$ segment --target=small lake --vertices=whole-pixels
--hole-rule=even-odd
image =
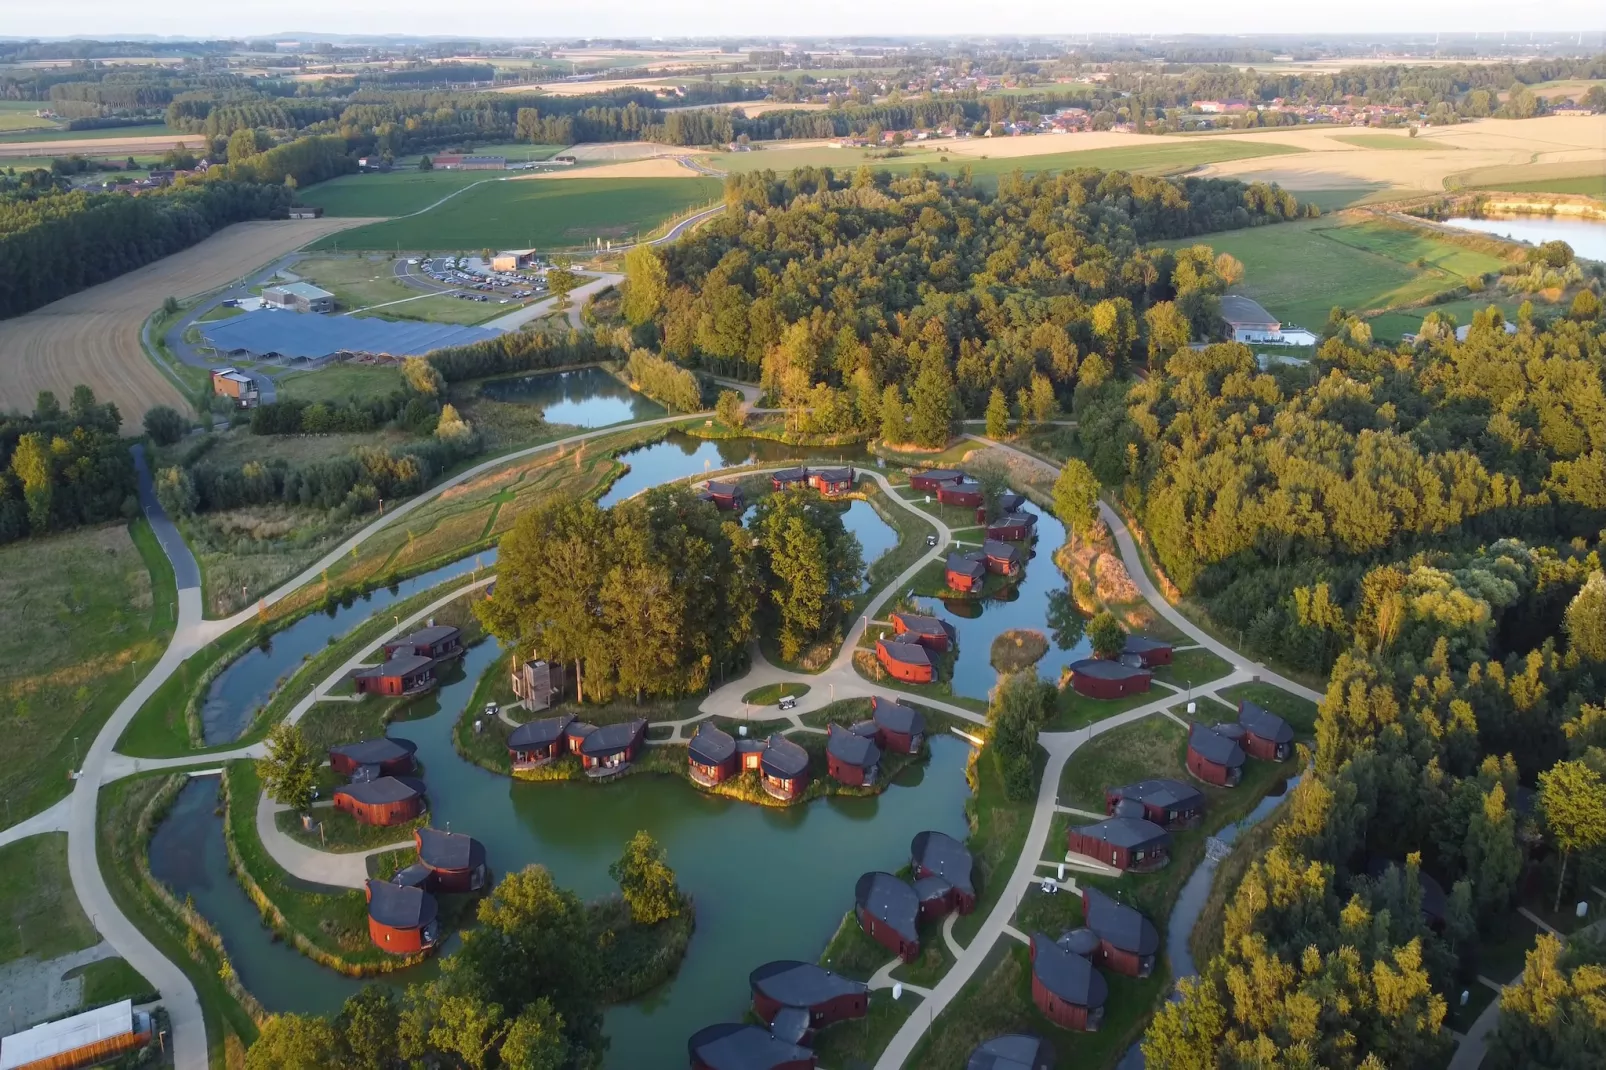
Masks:
[[[1509,218],[1452,218],[1443,221],[1449,225],[1528,243],[1536,246],[1548,241],[1560,240],[1567,242],[1578,256],[1606,262],[1606,222],[1550,216],[1518,216]]]
[[[598,428],[629,421],[653,419],[667,414],[662,406],[625,385],[601,368],[592,367],[485,381],[481,387],[481,396],[498,401],[531,405],[541,408],[543,417],[548,423]]]
[[[619,459],[630,468],[599,501],[605,508],[654,486],[735,466],[764,463],[782,464],[814,462],[866,465],[869,455],[862,445],[831,447],[796,446],[774,441],[750,438],[705,440],[675,430],[659,441],[619,455]]]
[[[1069,649],[1061,649],[1053,640],[1053,632],[1046,622],[1050,593],[1066,591],[1067,581],[1052,559],[1053,551],[1065,543],[1065,527],[1055,517],[1029,504],[1023,510],[1037,515],[1037,541],[1031,545],[1022,581],[1000,597],[984,599],[916,599],[922,610],[950,622],[957,632],[958,644],[951,685],[954,694],[985,700],[998,677],[990,661],[992,643],[997,636],[1012,628],[1035,629],[1049,638],[1049,650],[1035,667],[1044,678],[1057,682],[1062,668],[1090,654],[1091,646],[1085,638]],[[981,532],[966,532],[963,538],[975,540]]]

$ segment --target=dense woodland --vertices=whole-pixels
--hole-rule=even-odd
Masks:
[[[0,543],[137,515],[136,479],[126,441],[119,436],[121,416],[114,404],[97,402],[91,389],[82,385],[75,388],[65,409],[51,391],[40,393],[33,413],[0,415]]]

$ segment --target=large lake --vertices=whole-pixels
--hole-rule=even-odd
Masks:
[[[1511,218],[1452,218],[1444,221],[1449,225],[1528,243],[1536,246],[1548,241],[1561,240],[1567,242],[1578,256],[1594,260],[1606,261],[1606,222],[1546,216],[1523,216]]]

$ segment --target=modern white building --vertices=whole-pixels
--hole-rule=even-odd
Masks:
[[[1295,346],[1313,346],[1318,340],[1316,334],[1301,328],[1284,328],[1280,320],[1276,319],[1254,300],[1240,295],[1226,295],[1221,298],[1221,313],[1232,333],[1232,340],[1248,344],[1265,344]]]

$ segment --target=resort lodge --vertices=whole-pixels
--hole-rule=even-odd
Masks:
[[[939,618],[893,611],[889,616],[895,635],[902,642],[917,643],[935,652],[945,652],[953,644],[955,637],[953,626]]]
[[[881,752],[875,741],[875,727],[873,722],[863,722],[850,729],[835,723],[829,725],[826,751],[829,775],[843,785],[861,787],[874,786],[878,777]]]
[[[370,825],[386,826],[404,823],[421,815],[424,811],[425,791],[423,782],[410,777],[383,776],[369,781],[354,782],[336,790],[332,802],[337,809],[350,813],[357,822]]]
[[[428,889],[432,891],[459,893],[479,891],[489,883],[489,871],[483,844],[468,835],[425,827],[413,831],[420,865],[428,871]]]
[[[438,941],[437,904],[435,898],[420,887],[406,887],[387,881],[371,879],[365,883],[371,940],[378,948],[393,954],[416,954],[433,948]]]
[[[1219,724],[1212,727],[1195,722],[1190,727],[1186,757],[1186,765],[1190,773],[1205,783],[1220,787],[1234,787],[1240,782],[1246,757],[1239,743],[1244,733],[1241,727],[1235,724]]]
[[[817,1065],[814,1054],[811,1050],[773,1035],[761,1027],[751,1024],[721,1023],[701,1029],[687,1041],[691,1070],[813,1070]]]
[[[1095,824],[1071,828],[1067,834],[1067,848],[1071,853],[1081,855],[1122,871],[1147,872],[1164,866],[1168,860],[1170,834],[1161,827],[1141,818],[1129,817],[1114,817]]]
[[[1032,935],[1030,942],[1033,1002],[1044,1016],[1061,1028],[1096,1032],[1102,1023],[1108,992],[1107,982],[1085,956],[1093,950],[1077,930],[1056,942],[1040,932]]]
[[[812,963],[790,960],[778,960],[761,965],[749,974],[753,1013],[771,1028],[772,1033],[799,1043],[815,1031],[840,1021],[864,1017],[868,1010],[869,989],[866,984],[839,975]]]
[[[355,781],[369,780],[412,773],[415,768],[416,744],[408,740],[380,737],[332,747],[329,751],[329,764],[334,772]]]
[[[1197,824],[1202,816],[1205,802],[1203,794],[1195,787],[1170,778],[1154,778],[1123,786],[1108,788],[1105,793],[1106,814],[1115,816],[1121,803],[1136,803],[1140,811],[1136,815],[1167,829],[1189,828]]]
[[[945,573],[945,584],[952,592],[969,593],[977,590],[983,586],[988,568],[986,556],[978,552],[951,551],[947,557]]]
[[[911,870],[917,880],[939,878],[950,887],[951,909],[961,914],[969,914],[975,908],[976,892],[973,880],[974,861],[971,853],[961,842],[940,831],[922,831],[915,836],[911,844]]]
[[[1145,669],[1124,664],[1116,659],[1087,658],[1075,662],[1068,666],[1071,676],[1071,685],[1079,694],[1098,699],[1115,699],[1147,692],[1151,687],[1152,674]]]
[[[855,890],[855,913],[862,930],[879,944],[905,961],[913,961],[919,954],[917,923],[920,912],[920,901],[914,887],[889,873],[876,871],[863,874],[858,880]]]
[[[1152,921],[1138,910],[1115,900],[1096,888],[1084,885],[1082,889],[1083,914],[1086,926],[1098,939],[1098,948],[1092,954],[1099,964],[1117,973],[1134,977],[1148,977],[1156,964],[1160,940],[1158,932]]]
[[[1239,743],[1247,755],[1261,760],[1284,761],[1292,755],[1293,732],[1291,727],[1281,718],[1248,699],[1240,701],[1238,723],[1245,731]]]
[[[897,680],[913,683],[931,683],[935,678],[935,667],[925,647],[915,643],[904,643],[893,640],[878,639],[876,643],[876,655],[879,662],[888,674]]]

